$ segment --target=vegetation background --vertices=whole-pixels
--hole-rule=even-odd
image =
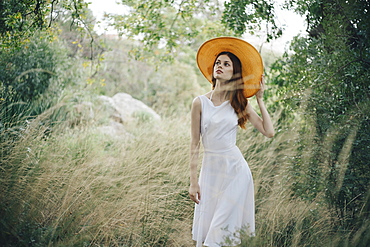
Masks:
[[[0,132],[1,143],[0,178],[0,246],[192,246],[191,231],[193,205],[188,198],[188,170],[189,112],[192,98],[209,90],[209,85],[198,72],[194,59],[198,47],[206,39],[222,35],[238,36],[261,29],[269,42],[285,32],[276,20],[276,5],[267,0],[243,0],[222,2],[210,0],[198,1],[187,0],[177,1],[158,0],[152,1],[122,0],[128,11],[124,14],[106,16],[121,35],[121,39],[109,39],[94,32],[95,22],[87,3],[81,0],[31,0],[15,1],[5,0],[0,2]],[[265,72],[269,86],[265,96],[277,133],[273,139],[266,139],[251,127],[239,133],[238,144],[252,170],[255,182],[257,235],[253,239],[243,235],[241,246],[370,246],[370,165],[370,103],[370,3],[366,0],[286,0],[283,7],[304,16],[307,22],[307,34],[293,38],[290,48],[280,57],[272,59],[271,54],[262,53],[266,64]],[[134,120],[125,124],[126,136],[110,136],[99,131],[99,127],[108,121],[107,113],[98,100],[99,95],[112,96],[119,92],[125,92],[151,106],[163,119],[155,122],[141,113],[134,114]],[[94,108],[94,118],[89,117],[76,110],[76,106],[89,101]]]

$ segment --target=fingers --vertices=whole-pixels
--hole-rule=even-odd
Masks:
[[[194,185],[191,185],[189,189],[189,196],[191,200],[198,204],[199,204],[200,199],[201,197],[200,188],[198,184]]]
[[[260,84],[260,91],[264,91],[265,87],[265,78],[264,74],[262,74]]]
[[[195,194],[189,194],[190,199],[196,203],[199,204],[200,196],[200,192],[199,192]]]
[[[196,203],[199,204],[199,200],[197,199],[196,195],[190,195],[190,199]]]
[[[199,200],[195,197],[197,196],[191,195],[190,194],[190,199],[196,203],[199,204]]]
[[[256,94],[257,99],[258,98],[262,98],[264,93],[265,87],[265,85],[264,74],[261,75],[260,88]]]
[[[261,77],[261,83],[260,81],[261,85],[265,85],[265,76],[263,73]]]

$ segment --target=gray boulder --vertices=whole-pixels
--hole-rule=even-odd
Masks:
[[[124,93],[118,93],[112,97],[104,96],[99,96],[100,99],[114,109],[114,112],[111,117],[123,123],[128,122],[134,118],[145,116],[148,118],[155,120],[160,120],[161,118],[156,112],[141,101],[133,98],[131,95]]]
[[[102,95],[98,98],[104,103],[98,108],[102,109],[109,118],[109,123],[99,127],[102,132],[114,136],[116,135],[121,136],[127,134],[125,131],[124,124],[128,123],[133,120],[138,119],[144,121],[160,120],[161,118],[156,112],[141,101],[133,98],[131,95],[124,93],[118,93],[112,97]]]

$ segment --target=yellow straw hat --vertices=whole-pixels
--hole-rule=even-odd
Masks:
[[[231,37],[221,37],[217,38],[211,39],[202,44],[197,53],[197,63],[200,70],[208,81],[212,82],[213,69],[214,63],[218,55],[222,52],[230,52],[238,57],[242,65],[242,76],[244,84],[244,96],[247,98],[251,97],[257,93],[260,88],[260,83],[263,72],[263,64],[262,59],[258,51],[250,44],[242,39]]]

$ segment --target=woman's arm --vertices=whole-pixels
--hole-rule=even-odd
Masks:
[[[197,168],[199,160],[199,156],[200,134],[201,108],[201,103],[199,98],[195,98],[192,104],[191,115],[191,133],[190,156],[190,181],[189,196],[195,203],[199,203],[201,197],[200,188],[198,182],[197,172]]]
[[[275,134],[272,122],[269,114],[267,110],[263,101],[263,96],[265,85],[264,79],[262,76],[261,85],[261,89],[256,93],[257,102],[259,106],[262,117],[262,118],[255,112],[250,104],[247,105],[247,111],[248,119],[256,129],[257,129],[264,135],[269,138],[272,138]]]

